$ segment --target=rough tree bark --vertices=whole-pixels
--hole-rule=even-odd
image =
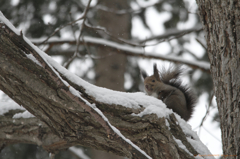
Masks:
[[[14,143],[30,143],[40,145],[48,151],[53,153],[74,145],[80,145],[93,148],[136,159],[145,159],[147,157],[133,146],[117,134],[108,123],[94,108],[89,106],[89,103],[94,104],[107,118],[109,122],[119,130],[122,134],[150,156],[155,159],[168,159],[179,158],[186,159],[195,158],[188,153],[189,152],[194,156],[199,154],[188,141],[177,120],[173,114],[168,118],[158,118],[155,114],[147,115],[141,117],[130,115],[133,113],[140,113],[144,108],[135,109],[129,108],[119,105],[109,104],[100,102],[85,92],[84,88],[74,83],[65,76],[59,72],[61,77],[71,85],[67,87],[56,73],[57,69],[51,68],[42,58],[24,39],[22,35],[17,35],[4,24],[0,22],[0,88],[10,97],[19,104],[26,108],[29,112],[37,117],[25,122],[17,122],[8,118],[2,119],[0,123],[0,139],[1,147]],[[73,95],[70,91],[70,86],[81,92],[81,98]],[[180,140],[186,148],[188,152],[185,151],[176,143],[176,139]],[[38,64],[32,61],[29,56],[34,57],[39,62]],[[26,134],[31,134],[29,138],[26,138]],[[169,127],[165,124],[167,119]]]
[[[37,118],[25,119],[24,118],[18,119],[13,119],[12,116],[7,115],[0,117],[0,131],[0,150],[1,150],[6,146],[11,144],[20,143],[24,143],[37,145],[41,146],[46,150],[49,152],[53,152],[57,149],[66,149],[72,145],[73,144],[67,144],[67,142],[63,139],[62,139],[52,131],[51,130],[45,123],[41,121]]]
[[[223,151],[223,155],[227,158],[240,158],[240,123],[239,125],[240,117],[240,48],[240,2],[237,0],[223,0],[219,1],[211,0],[197,0],[199,8],[199,12],[204,28],[208,49],[208,55],[210,60],[211,66],[211,72],[214,84],[216,98],[219,112],[221,127],[222,137]]]

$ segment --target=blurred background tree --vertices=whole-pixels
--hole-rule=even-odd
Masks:
[[[87,0],[43,0],[39,1],[23,0],[0,0],[0,11],[12,22],[14,26],[22,30],[24,34],[43,50],[64,66],[82,78],[96,85],[120,91],[132,92],[143,91],[143,86],[140,74],[141,69],[147,70],[151,74],[153,62],[159,65],[168,65],[168,62],[164,62],[153,58],[140,58],[136,56],[128,56],[122,49],[115,49],[106,45],[98,45],[93,43],[85,42],[82,37],[89,37],[107,40],[125,46],[129,46],[142,49],[146,52],[146,56],[150,52],[167,57],[175,57],[192,61],[203,61],[208,62],[205,41],[197,13],[197,8],[195,2],[184,0],[96,0],[89,1]],[[192,70],[188,65],[184,65],[187,71],[184,75],[184,80],[191,84],[199,97],[204,93],[207,100],[203,101],[206,108],[206,115],[202,117],[201,122],[194,125],[193,128],[200,131],[207,116],[216,105],[212,101],[214,96],[212,82],[210,74],[197,68]],[[0,154],[0,158],[16,158],[20,159],[33,158],[48,158],[47,153],[41,148],[34,145],[18,144],[9,146],[3,149]],[[113,156],[105,156],[100,152],[84,148],[85,153],[92,158],[113,158]],[[66,151],[58,154],[55,158],[77,158],[70,152]],[[83,14],[89,2],[91,2],[86,15],[82,20],[76,20]],[[213,120],[218,121],[217,113],[215,111]]]

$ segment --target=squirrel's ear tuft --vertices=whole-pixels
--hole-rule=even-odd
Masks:
[[[155,76],[156,80],[161,81],[160,79],[159,72],[157,68],[157,65],[155,63],[153,67],[154,71],[154,78]]]
[[[145,71],[141,71],[141,73],[144,80],[146,77],[148,77],[147,73]]]

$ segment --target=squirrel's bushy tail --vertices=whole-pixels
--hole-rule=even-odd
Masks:
[[[197,101],[197,97],[196,96],[190,88],[189,86],[185,85],[183,85],[181,80],[179,78],[183,71],[181,65],[171,65],[167,70],[164,66],[159,72],[160,76],[160,80],[164,83],[170,85],[179,89],[184,94],[186,101],[187,105],[187,109],[189,113],[189,118],[190,118],[193,112],[195,105]]]
[[[181,66],[182,65],[169,65],[171,66],[167,69],[164,67],[163,66],[159,72],[160,77],[161,81],[167,84],[168,83],[172,80],[176,80],[180,78],[178,77],[182,74],[183,70]]]

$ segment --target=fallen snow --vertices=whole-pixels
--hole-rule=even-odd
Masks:
[[[180,148],[182,149],[192,156],[194,155],[190,153],[186,147],[182,142],[181,140],[177,139],[174,137],[173,138]]]
[[[200,159],[200,158],[209,159],[215,159],[215,158],[208,149],[201,141],[196,132],[194,132],[189,124],[181,118],[179,117],[181,116],[176,116],[177,119],[179,123],[179,125],[182,129],[184,133],[187,137],[188,142],[192,145],[195,150],[199,153],[199,156],[195,156],[195,158]]]
[[[85,89],[87,94],[94,97],[97,101],[109,104],[121,105],[129,108],[133,108],[136,109],[141,108],[141,106],[147,107],[153,105],[157,106],[155,108],[157,109],[157,107],[161,110],[158,112],[166,110],[166,116],[173,112],[168,109],[164,109],[162,108],[166,108],[165,104],[159,100],[155,98],[148,96],[141,92],[133,93],[129,93],[117,91],[115,91],[101,87],[96,86],[89,83],[83,80],[76,75],[72,73],[55,61],[49,56],[43,52],[41,51],[42,56],[46,59],[46,61],[65,77],[66,77],[72,82],[80,86],[81,86]],[[77,93],[72,90],[72,88],[69,90],[75,95],[80,92],[77,91]],[[159,116],[163,117],[163,111],[161,116],[159,112]]]
[[[199,155],[195,157],[202,157],[206,159],[215,159],[214,155],[212,155],[210,151],[208,149],[200,140],[201,139],[195,140],[197,139],[192,139],[188,137],[187,138],[188,141],[199,154]]]
[[[106,117],[104,115],[98,108],[94,108],[95,110],[96,111],[97,111],[108,124],[117,135],[118,133],[118,137],[119,136],[124,140],[131,145],[146,157],[149,159],[153,159],[147,154],[146,153],[146,152],[142,150],[130,140],[128,139],[123,135],[121,133],[117,128],[110,124],[110,123]]]
[[[5,114],[11,110],[17,110],[15,109],[21,110],[25,110],[24,112],[15,114],[13,117],[14,118],[25,118],[36,117],[30,113],[23,107],[18,105],[16,102],[12,101],[8,101],[6,102],[0,102],[0,115],[4,115]]]
[[[156,106],[156,104],[154,105],[147,105],[147,106],[143,111],[138,114],[133,113],[132,115],[135,116],[143,117],[145,115],[152,114],[156,114],[159,118],[164,117],[169,117],[167,116],[171,114],[174,112],[170,109],[166,109],[165,105],[163,106]],[[163,102],[161,101],[157,100],[159,101],[157,102]]]
[[[110,124],[110,123],[107,118],[101,111],[101,110],[98,109],[95,104],[92,104],[90,103],[85,99],[81,97],[80,92],[78,95],[77,92],[79,92],[72,87],[69,88],[71,88],[70,91],[85,102],[85,103],[93,109],[104,119],[114,132],[124,140],[131,145],[140,152],[144,155],[149,159],[153,159],[149,156],[142,150],[130,140],[128,139],[123,135],[121,133],[117,128]]]
[[[13,118],[28,118],[35,117],[35,116],[31,114],[31,113],[26,110],[27,111],[25,111],[22,113],[18,113],[13,116]]]
[[[42,66],[38,60],[31,54],[26,54],[27,57],[40,66]]]
[[[170,125],[167,119],[165,119],[165,123],[168,128],[169,131],[170,129]]]

